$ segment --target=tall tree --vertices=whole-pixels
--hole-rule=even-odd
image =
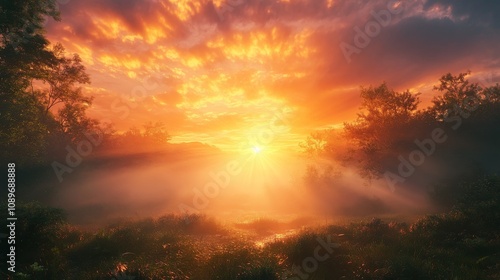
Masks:
[[[14,161],[21,164],[27,164],[41,162],[47,159],[47,146],[54,146],[54,143],[62,144],[57,148],[64,149],[66,143],[77,141],[83,132],[91,127],[95,127],[97,123],[85,116],[85,112],[93,99],[83,94],[79,85],[89,83],[90,80],[78,55],[67,57],[62,46],[58,43],[52,47],[44,34],[44,25],[47,18],[60,19],[55,0],[22,0],[16,1],[0,0],[0,145],[3,150],[0,154],[0,161]]]
[[[413,94],[408,91],[399,92],[389,89],[385,83],[377,87],[361,88],[361,94],[362,102],[358,116],[355,122],[345,124],[346,137],[350,138],[354,143],[353,152],[358,154],[354,155],[362,165],[362,170],[367,176],[380,174],[384,169],[384,159],[387,155],[392,154],[395,147],[398,141],[405,138],[406,131],[409,125],[417,115],[417,107],[419,103],[418,94]]]
[[[482,88],[476,83],[471,83],[466,77],[471,74],[470,72],[461,73],[455,76],[450,73],[443,75],[440,79],[440,84],[433,89],[441,93],[441,94],[433,98],[433,105],[430,109],[430,111],[437,120],[442,120],[448,117],[459,115],[463,111],[469,111],[480,104],[482,98],[480,94],[482,92]]]
[[[56,44],[52,49],[56,59],[56,63],[51,67],[49,67],[43,71],[41,79],[49,87],[37,92],[40,100],[44,107],[44,114],[47,115],[53,107],[61,103],[67,106],[74,104],[90,104],[93,98],[83,95],[80,87],[77,86],[80,84],[90,84],[90,79],[83,66],[80,57],[76,54],[69,58],[65,56],[65,50],[61,44]]]
[[[3,101],[7,95],[23,89],[28,86],[32,78],[41,76],[39,70],[48,66],[54,65],[56,59],[53,53],[47,49],[49,42],[44,35],[44,23],[47,17],[51,17],[55,20],[60,20],[60,14],[56,7],[56,0],[22,0],[16,1],[4,0],[0,0],[0,95]]]
[[[44,21],[46,17],[51,17],[56,20],[60,20],[55,0],[22,0],[18,1],[0,0],[0,7],[0,143],[1,148],[0,161],[14,161],[21,164],[26,163],[35,163],[41,161],[47,145],[46,140],[48,133],[48,127],[41,114],[41,105],[36,97],[28,93],[26,89],[34,78],[42,77],[41,70],[55,64],[56,60],[54,54],[46,47],[50,44],[43,34]]]
[[[79,56],[75,54],[71,57],[67,57],[64,49],[61,44],[56,44],[52,49],[56,59],[56,64],[43,70],[43,75],[40,79],[44,85],[42,89],[36,90],[31,89],[32,93],[38,98],[43,108],[42,113],[46,120],[54,119],[58,124],[56,128],[60,134],[60,140],[68,142],[76,142],[83,138],[83,132],[93,129],[97,126],[97,122],[91,119],[86,116],[86,111],[92,103],[93,98],[83,94],[81,85],[90,83],[90,79],[85,69]]]

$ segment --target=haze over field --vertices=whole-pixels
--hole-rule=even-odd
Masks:
[[[341,130],[345,123],[354,121],[360,104],[359,87],[378,84],[384,81],[395,90],[409,90],[412,94],[421,93],[419,109],[431,104],[437,79],[442,73],[472,70],[469,79],[484,86],[493,85],[497,79],[499,36],[495,9],[485,9],[486,3],[435,1],[373,1],[363,4],[346,1],[237,1],[233,2],[187,1],[172,3],[165,1],[75,1],[59,4],[63,20],[46,22],[47,38],[53,42],[62,42],[68,53],[78,53],[93,83],[83,86],[84,93],[95,97],[86,114],[104,123],[110,122],[119,134],[151,122],[161,122],[172,143],[199,142],[211,145],[220,150],[221,155],[190,155],[199,158],[187,160],[177,157],[160,164],[149,163],[134,165],[126,169],[94,172],[76,184],[81,185],[75,198],[89,197],[89,203],[106,203],[111,198],[137,212],[134,202],[147,208],[159,205],[166,210],[179,210],[178,204],[194,206],[195,189],[201,190],[211,180],[210,173],[224,171],[224,165],[234,160],[244,166],[240,175],[231,177],[230,189],[221,191],[217,198],[209,199],[207,210],[224,201],[248,196],[258,198],[234,205],[245,208],[247,204],[280,206],[280,201],[271,197],[278,195],[305,198],[302,186],[307,163],[303,159],[299,145],[309,134],[327,129]],[[372,200],[382,199],[388,187],[385,181],[372,181],[369,186],[355,175],[349,175],[340,184],[358,188],[352,195]],[[54,199],[60,206],[88,204],[82,201],[73,203],[71,191],[63,190],[64,197]],[[410,190],[421,198],[403,203],[427,209],[427,204],[420,191]],[[391,202],[380,203],[381,210],[396,204],[393,199],[408,191],[401,187],[398,194],[389,195]],[[351,166],[337,167],[335,172],[354,174]],[[330,203],[306,200],[307,209]],[[311,195],[339,201],[338,194],[316,194]],[[131,151],[148,149],[139,143]],[[300,203],[295,202],[278,208],[291,208]],[[437,183],[423,178],[422,184]],[[103,178],[96,181],[95,176],[102,173]],[[97,188],[102,189],[96,199]]]

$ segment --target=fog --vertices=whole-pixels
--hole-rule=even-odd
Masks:
[[[57,182],[55,173],[47,174],[45,182],[36,181],[39,190],[27,194],[52,206],[64,209],[68,214],[69,222],[84,226],[100,226],[115,220],[156,217],[170,213],[183,214],[197,213],[211,215],[224,223],[247,222],[261,218],[289,221],[306,217],[311,222],[340,221],[344,218],[364,218],[405,215],[426,213],[431,209],[426,192],[400,186],[393,192],[384,180],[368,180],[361,177],[357,172],[339,164],[332,166],[309,158],[303,154],[287,155],[279,152],[245,153],[226,153],[215,148],[196,144],[183,144],[165,150],[133,152],[108,155],[96,155],[86,159],[70,173],[65,174],[63,182]],[[318,170],[318,176],[311,181],[306,172],[312,166]],[[326,167],[332,174],[322,174]],[[44,199],[41,193],[46,194]]]

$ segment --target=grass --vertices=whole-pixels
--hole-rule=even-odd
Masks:
[[[494,222],[500,220],[500,207],[498,203],[500,185],[497,178],[490,178],[467,185],[463,198],[454,209],[446,213],[424,217],[412,224],[383,220],[375,218],[368,222],[307,228],[293,235],[257,246],[250,236],[241,235],[241,229],[265,232],[268,228],[277,229],[287,228],[281,222],[265,219],[259,219],[252,223],[235,225],[234,229],[222,226],[213,219],[203,215],[167,215],[160,218],[118,222],[96,231],[85,231],[65,223],[64,211],[35,204],[19,204],[17,208],[18,221],[17,234],[17,268],[15,276],[6,273],[4,279],[219,279],[235,280],[274,279],[310,279],[500,279],[500,226]],[[329,240],[338,245],[329,252],[317,240]],[[2,274],[6,271],[6,265],[2,263]]]

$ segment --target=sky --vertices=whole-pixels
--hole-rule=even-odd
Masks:
[[[469,70],[477,81],[488,83],[497,79],[500,67],[500,2],[485,0],[454,0],[365,1],[331,0],[306,1],[298,0],[169,0],[59,0],[62,22],[47,21],[47,36],[52,43],[61,42],[69,53],[79,54],[93,83],[84,87],[85,93],[96,97],[88,115],[113,124],[118,131],[124,131],[131,127],[139,127],[148,122],[162,122],[173,137],[172,142],[200,142],[227,149],[256,144],[290,149],[315,130],[342,126],[343,122],[354,120],[360,104],[359,94],[360,86],[378,85],[385,81],[391,88],[421,93],[422,104],[428,104],[436,92],[432,90],[440,76],[449,72],[456,74]]]

